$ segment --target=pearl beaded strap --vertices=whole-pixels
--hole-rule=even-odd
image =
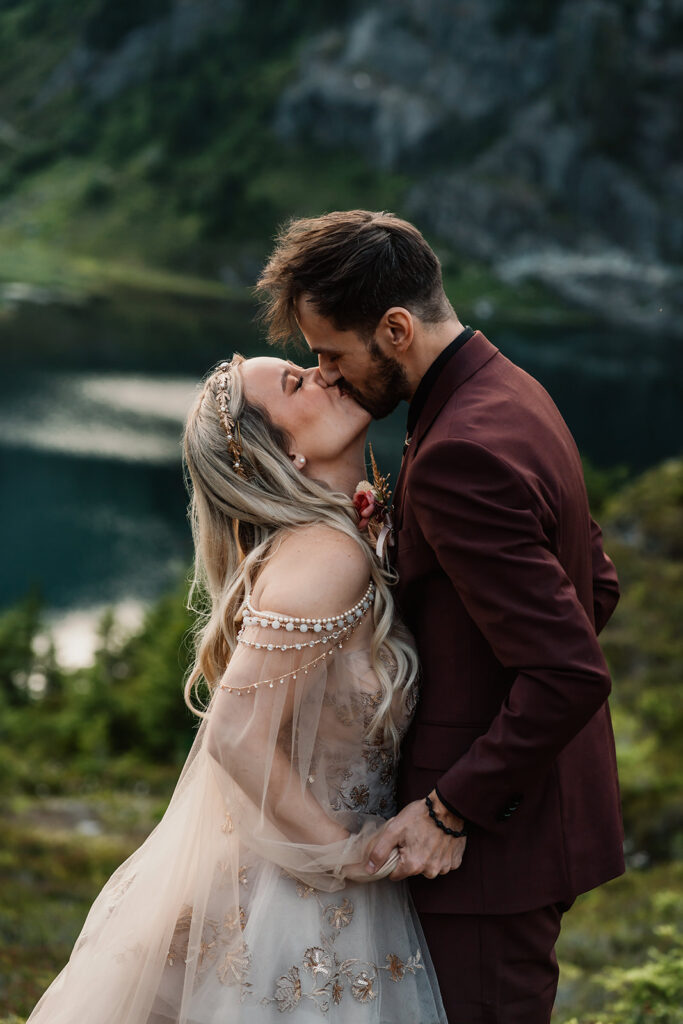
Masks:
[[[362,620],[374,600],[374,584],[371,583],[363,598],[351,609],[341,616],[330,619],[296,618],[269,612],[255,612],[247,601],[247,609],[253,613],[250,617],[245,616],[237,637],[238,643],[258,649],[287,651],[294,649],[312,648],[322,643],[329,644],[328,648],[310,662],[303,668],[298,668],[274,677],[245,686],[231,686],[221,683],[220,688],[238,696],[255,692],[260,687],[267,686],[272,689],[277,684],[282,685],[290,678],[295,682],[300,671],[306,676],[311,668],[332,655],[335,649],[343,649],[343,644],[351,636]],[[297,622],[301,631],[306,632],[309,624],[320,633],[324,622],[326,630],[331,625],[331,632],[321,638],[302,643],[288,644],[258,643],[244,639],[244,632],[247,625],[270,626],[277,630],[284,622],[286,629]],[[335,630],[334,619],[338,628]]]
[[[290,633],[296,630],[304,634],[310,630],[319,633],[324,629],[331,634],[336,629],[341,629],[346,625],[361,619],[374,600],[375,590],[374,583],[371,581],[364,595],[353,607],[338,615],[317,618],[303,617],[294,617],[268,611],[255,610],[248,599],[245,606],[249,614],[243,617],[243,625],[253,625],[276,630],[283,628]]]

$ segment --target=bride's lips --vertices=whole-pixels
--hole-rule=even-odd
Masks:
[[[343,399],[349,399],[357,404],[356,400],[352,394],[347,390],[341,386],[335,385],[336,390],[339,396]]]
[[[347,401],[349,401],[359,409],[366,413],[372,415],[371,410],[367,408],[367,406],[361,395],[353,393],[355,389],[337,385],[333,385],[339,393],[340,397]]]

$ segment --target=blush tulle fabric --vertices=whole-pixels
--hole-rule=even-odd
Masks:
[[[405,883],[382,880],[365,883],[345,881],[344,870],[362,861],[367,844],[394,811],[395,757],[390,743],[368,737],[368,726],[381,695],[367,649],[341,650],[313,665],[320,647],[268,651],[274,631],[250,625],[245,636],[262,648],[239,645],[221,682],[234,688],[263,684],[248,693],[216,688],[163,818],[142,845],[114,872],[92,905],[69,961],[36,1005],[26,1024],[266,1024],[283,1019],[301,1022],[328,1020],[337,1024],[447,1024],[435,976]],[[396,713],[405,730],[413,708],[402,706]]]

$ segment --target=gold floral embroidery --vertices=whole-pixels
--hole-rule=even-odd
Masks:
[[[331,1003],[339,1005],[347,988],[358,1003],[366,1004],[375,1000],[379,994],[382,972],[386,972],[393,982],[401,982],[407,973],[416,974],[417,970],[424,969],[419,950],[404,961],[397,953],[387,953],[383,966],[357,957],[340,960],[334,945],[340,930],[350,924],[354,913],[354,905],[350,899],[344,898],[341,904],[325,903],[317,890],[298,881],[296,890],[301,899],[315,898],[320,908],[322,917],[332,931],[321,931],[321,945],[307,948],[301,960],[301,969],[313,979],[314,988],[305,990],[299,965],[293,965],[288,972],[277,979],[273,996],[261,999],[261,1005],[275,1004],[280,1012],[291,1012],[303,999],[310,1000],[322,1014],[328,1013]]]
[[[205,959],[214,960],[217,954],[216,945],[216,939],[214,938],[209,943],[205,940],[200,940],[199,951],[199,968],[201,968],[204,964]]]
[[[189,930],[192,919],[193,910],[189,904],[183,904],[176,924],[176,930]]]
[[[266,998],[260,1001],[264,1005],[271,1002],[276,1002],[279,1012],[285,1012],[292,1011],[300,1001],[302,993],[302,987],[298,968],[294,965],[286,974],[277,979],[275,989],[275,995],[273,999]]]
[[[226,834],[229,834],[233,832],[234,826],[231,814],[228,812],[226,812],[225,818],[223,823],[220,830]]]
[[[405,710],[408,717],[412,718],[418,702],[419,694],[419,687],[417,681],[414,681],[405,693]]]
[[[374,990],[374,979],[365,971],[361,971],[354,979],[351,986],[352,995],[360,1002],[363,1003],[374,1000],[377,994]]]
[[[228,912],[224,917],[222,924],[210,917],[205,920],[199,944],[195,951],[190,956],[189,945],[189,935],[194,909],[186,903],[181,908],[167,954],[166,963],[172,967],[179,960],[187,964],[197,957],[197,975],[201,975],[211,963],[218,961],[217,974],[222,983],[234,984],[235,980],[225,981],[224,978],[229,977],[228,968],[231,968],[236,979],[243,983],[242,977],[237,977],[235,964],[241,963],[240,958],[248,957],[247,948],[242,939],[236,950],[231,948],[225,951],[226,946],[232,947],[236,935],[240,936],[246,926],[247,916],[244,908],[240,906],[238,911]],[[248,963],[244,968],[243,973],[248,969]]]
[[[297,895],[301,898],[308,898],[313,895],[316,895],[316,890],[312,887],[300,881],[297,881],[296,886]],[[287,872],[282,871],[285,876]]]
[[[182,941],[180,937],[185,932],[189,933],[192,917],[192,907],[187,904],[183,904],[180,911],[169,947],[167,955],[166,961],[169,966],[173,966],[177,960],[181,959],[184,963],[188,947],[188,938],[186,935]]]
[[[246,926],[247,919],[246,910],[241,906],[236,910],[226,913],[223,923],[223,930],[234,931],[239,927],[242,932]]]
[[[244,942],[240,947],[225,952],[220,963],[217,968],[217,975],[222,984],[228,986],[238,984],[251,986],[247,979],[251,964],[251,953]]]
[[[370,737],[369,730],[376,711],[383,698],[382,690],[371,692],[362,691],[348,695],[343,699],[333,693],[326,693],[324,703],[332,708],[338,721],[347,726],[361,725],[363,742],[360,754],[363,762],[350,765],[348,755],[340,755],[326,763],[326,775],[333,809],[358,811],[386,816],[394,812],[395,798],[396,757],[393,745],[380,730]],[[411,704],[414,710],[416,687],[411,687],[410,693],[406,695],[406,704]],[[404,731],[410,719],[410,712],[404,716],[398,731]],[[375,776],[378,786],[369,778],[369,774]]]
[[[375,772],[379,772],[379,780],[382,785],[388,785],[393,782],[395,766],[395,760],[393,751],[385,748],[366,747],[363,751],[363,757],[367,765],[369,771]]]
[[[355,785],[350,792],[350,797],[355,807],[367,808],[370,797],[370,793],[369,788],[365,785]]]
[[[354,911],[353,903],[345,897],[341,905],[330,904],[323,909],[323,916],[330,926],[338,930],[349,925],[352,919]]]
[[[332,959],[329,953],[319,947],[312,947],[306,950],[303,960],[303,965],[305,969],[315,976],[320,974],[326,977],[330,975],[332,968]]]
[[[386,958],[388,969],[393,981],[397,982],[402,980],[405,975],[405,965],[401,959],[395,954],[387,954]]]

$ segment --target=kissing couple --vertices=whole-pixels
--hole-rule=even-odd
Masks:
[[[281,1019],[344,1024],[548,1024],[557,988],[556,942],[563,918],[576,896],[624,872],[622,827],[613,735],[608,704],[611,681],[597,638],[619,600],[617,576],[589,510],[580,457],[568,428],[547,392],[482,334],[460,322],[444,291],[438,258],[414,226],[390,214],[351,210],[292,222],[284,228],[257,285],[272,341],[303,336],[318,365],[304,367],[280,358],[232,358],[213,367],[200,384],[182,437],[195,550],[194,592],[206,607],[184,696],[200,723],[165,815],[148,838],[112,875],[93,904],[68,963],[37,1003],[29,1024],[266,1024]],[[390,510],[385,479],[365,480],[365,438],[370,419],[385,417],[402,401],[409,402],[403,460]]]

